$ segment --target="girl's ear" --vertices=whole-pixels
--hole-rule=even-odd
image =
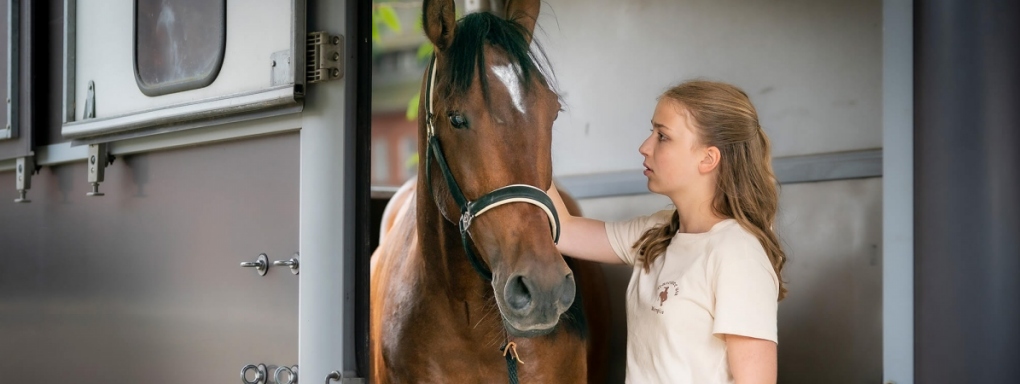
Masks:
[[[702,159],[699,163],[699,171],[703,174],[710,173],[718,167],[721,157],[721,152],[716,146],[707,146],[703,151],[703,155]]]

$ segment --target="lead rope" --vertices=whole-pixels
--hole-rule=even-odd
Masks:
[[[519,384],[518,378],[517,365],[518,361],[523,366],[524,362],[520,360],[517,350],[517,345],[515,342],[507,340],[504,345],[500,348],[506,361],[509,379],[509,384]]]

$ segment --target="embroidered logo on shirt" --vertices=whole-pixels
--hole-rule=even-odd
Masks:
[[[670,296],[677,296],[679,293],[679,288],[678,284],[674,281],[670,281],[662,283],[658,286],[656,291],[657,293],[659,303],[658,307],[652,306],[651,310],[659,314],[664,314],[663,306],[669,298]],[[672,295],[670,294],[672,290]]]

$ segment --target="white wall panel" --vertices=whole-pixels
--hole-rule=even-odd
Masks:
[[[774,157],[881,148],[881,2],[877,0],[857,1],[828,0],[816,1],[779,0],[751,2],[743,1],[647,0],[625,1],[593,0],[560,0],[544,2],[536,40],[543,44],[557,76],[559,87],[566,102],[554,129],[554,162],[556,175],[575,175],[642,168],[637,148],[647,134],[657,96],[673,84],[694,77],[730,82],[744,89],[758,109],[762,125],[773,141]]]

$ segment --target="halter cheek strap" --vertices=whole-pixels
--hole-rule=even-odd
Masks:
[[[466,199],[454,177],[447,162],[438,139],[435,134],[433,96],[436,78],[436,56],[432,57],[429,68],[425,92],[427,139],[425,175],[429,192],[435,198],[431,181],[431,164],[433,160],[438,163],[448,188],[460,211],[459,227],[464,248],[473,267],[484,278],[491,281],[492,275],[472,249],[468,235],[468,231],[474,218],[498,206],[513,203],[527,203],[539,207],[548,217],[554,243],[558,242],[560,231],[558,216],[554,204],[545,191],[531,185],[521,184],[508,185],[492,191],[473,201]],[[437,199],[436,204],[442,205]]]

